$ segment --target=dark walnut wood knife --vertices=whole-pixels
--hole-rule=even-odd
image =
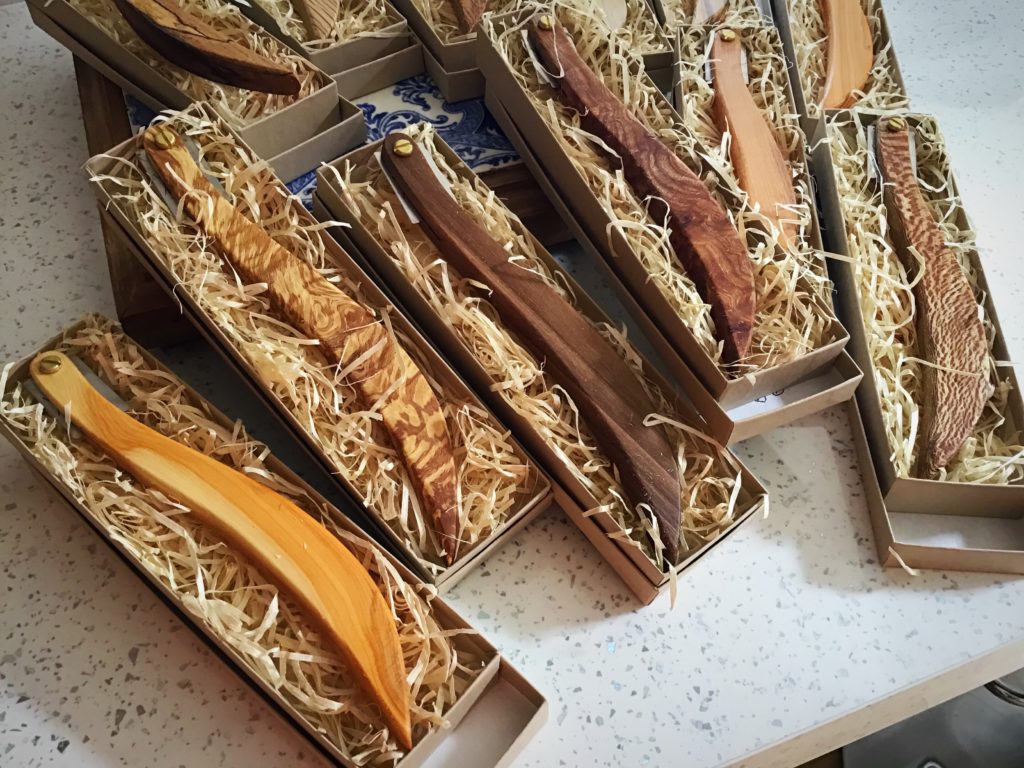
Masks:
[[[551,15],[536,15],[529,23],[529,39],[555,84],[560,99],[579,112],[582,127],[599,137],[619,156],[626,179],[639,198],[652,197],[651,214],[657,222],[667,215],[671,244],[676,256],[710,307],[726,363],[737,362],[749,353],[756,307],[753,268],[746,246],[726,214],[701,181],[657,136],[635,117],[579,56],[571,36]]]
[[[657,411],[632,370],[590,322],[539,277],[509,260],[509,254],[465,211],[439,181],[418,146],[404,134],[392,133],[386,139],[380,162],[401,195],[416,210],[424,230],[443,256],[464,277],[488,286],[487,298],[524,344],[543,360],[545,370],[568,391],[602,451],[614,464],[631,504],[647,503],[656,518],[667,561],[675,564],[679,550],[680,522],[680,485],[675,453],[661,427],[644,426],[644,417]]]
[[[978,304],[966,275],[944,238],[922,193],[914,169],[909,129],[905,120],[897,117],[882,121],[877,125],[877,153],[879,168],[884,178],[883,191],[887,215],[897,249],[901,252],[911,277],[921,273],[914,290],[917,329],[923,355],[930,364],[923,366],[921,425],[923,444],[917,463],[929,477],[952,461],[977,424],[992,391],[987,375],[988,346]]]
[[[163,57],[187,71],[209,80],[246,89],[274,94],[295,95],[302,89],[299,79],[291,69],[233,41],[173,0],[115,0],[116,5],[130,26],[143,41]]]
[[[467,34],[473,31],[479,22],[483,14],[487,9],[489,0],[449,0],[455,13],[459,28],[461,32]]]
[[[213,187],[190,154],[181,137],[171,128],[163,124],[150,127],[143,134],[143,146],[161,181],[183,205],[185,211],[211,239],[217,252],[249,283],[266,283],[271,303],[286,321],[320,343],[319,348],[328,361],[343,368],[353,367],[347,379],[359,393],[365,407],[378,409],[384,426],[409,475],[425,514],[431,519],[450,565],[455,560],[458,544],[458,516],[454,454],[443,412],[424,374],[373,313],[337,288],[308,263],[281,246],[264,229],[241,214]]]

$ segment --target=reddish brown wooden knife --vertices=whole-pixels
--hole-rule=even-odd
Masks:
[[[602,450],[614,464],[631,504],[647,503],[656,518],[667,561],[674,564],[679,554],[680,484],[675,454],[662,429],[643,425],[644,417],[657,411],[632,370],[591,323],[536,274],[509,261],[509,255],[446,190],[415,143],[404,134],[392,133],[386,139],[380,162],[400,194],[416,210],[424,229],[441,253],[463,276],[488,286],[487,298],[523,343],[541,357],[556,382],[566,388]]]
[[[652,198],[652,216],[659,221],[667,214],[673,251],[703,297],[709,303],[726,362],[737,362],[749,352],[755,312],[755,294],[753,269],[745,243],[700,179],[615,96],[579,56],[571,37],[551,15],[537,15],[529,23],[529,35],[562,100],[580,113],[581,125],[603,140],[621,159],[624,175],[638,196]]]
[[[489,0],[450,0],[457,19],[460,31],[467,34],[473,31],[479,22],[483,14],[487,9]]]

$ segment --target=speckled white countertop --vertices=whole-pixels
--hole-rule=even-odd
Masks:
[[[557,514],[546,514],[455,590],[449,601],[502,650],[549,699],[552,718],[515,764],[519,766],[692,766],[793,764],[1024,664],[1024,580],[979,574],[925,573],[915,577],[878,566],[844,410],[834,409],[745,444],[738,450],[773,493],[772,516],[752,521],[686,574],[675,608],[664,598],[641,610],[577,531]],[[319,766],[322,761],[181,624],[22,463],[6,442],[0,450],[0,766]],[[87,310],[113,311],[93,200],[79,167],[86,155],[70,55],[31,25],[24,5],[0,6],[0,128],[2,360],[20,356]],[[1019,237],[1024,214],[1020,133],[1024,120],[1024,6],[1017,0],[890,0],[886,7],[914,107],[938,113],[951,148],[965,200],[979,231],[983,257],[1012,354],[1024,360],[1024,290]],[[224,396],[232,384],[210,373],[212,357],[185,349],[168,360],[191,379]],[[244,408],[231,408],[274,445],[274,437]]]

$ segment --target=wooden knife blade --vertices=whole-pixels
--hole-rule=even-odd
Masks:
[[[76,427],[123,469],[144,484],[187,506],[198,521],[214,530],[299,603],[304,612],[329,639],[365,693],[379,705],[384,720],[399,744],[407,750],[412,748],[410,697],[397,629],[388,604],[358,559],[321,525],[287,499],[228,466],[156,432],[125,413],[96,391],[68,357],[59,351],[39,354],[30,365],[30,374],[41,391],[69,417]]]
[[[977,302],[966,275],[945,240],[922,193],[914,170],[909,129],[905,120],[899,117],[879,122],[877,136],[879,169],[884,177],[883,192],[887,215],[895,243],[914,275],[918,270],[918,262],[911,249],[923,260],[922,273],[914,291],[916,307],[916,323],[923,354],[932,365],[923,366],[921,417],[923,445],[918,461],[927,475],[932,475],[952,461],[977,423],[992,392],[987,375],[988,345]]]
[[[556,84],[560,99],[579,112],[582,126],[602,139],[620,157],[625,177],[639,197],[653,197],[652,214],[657,221],[667,214],[670,230],[670,242],[679,261],[709,304],[726,362],[739,361],[750,351],[755,309],[754,271],[744,241],[699,178],[617,98],[579,56],[572,38],[557,20],[549,15],[537,15],[529,23],[530,40]]]
[[[380,162],[403,198],[415,208],[423,227],[440,252],[463,276],[488,286],[487,298],[524,343],[540,357],[556,382],[566,388],[602,450],[613,461],[631,504],[647,503],[658,522],[659,533],[667,560],[674,564],[678,557],[680,520],[680,484],[674,451],[661,428],[644,426],[644,417],[657,411],[631,368],[587,320],[536,274],[512,263],[507,252],[465,211],[437,179],[419,147],[405,134],[393,133],[386,137]]]
[[[289,95],[297,94],[301,88],[300,80],[290,69],[233,41],[173,0],[115,0],[116,5],[128,23],[143,41],[168,60],[186,70],[209,80],[261,92]]]
[[[266,282],[271,302],[286,320],[318,342],[327,360],[343,368],[354,366],[348,378],[367,407],[378,407],[385,428],[401,458],[426,515],[431,519],[450,565],[455,560],[458,546],[458,509],[454,453],[443,412],[427,380],[411,357],[389,334],[373,313],[346,295],[308,263],[279,245],[265,230],[242,215],[211,185],[192,157],[179,134],[163,123],[146,129],[142,142],[150,161],[173,196],[184,203],[184,210],[210,238],[218,252],[248,282]]]
[[[333,32],[339,16],[340,8],[340,0],[294,0],[295,7],[308,33],[312,39],[321,40],[330,38]]]
[[[489,3],[489,0],[450,0],[457,19],[460,31],[467,34],[473,31],[479,22]]]
[[[861,0],[820,0],[823,18],[825,22],[827,39],[826,65],[827,69],[822,106],[826,109],[850,108],[856,101],[855,91],[863,90],[870,76],[874,58],[873,45],[869,23],[861,5]]]
[[[756,204],[780,234],[779,243],[785,248],[791,248],[797,240],[798,230],[793,209],[797,202],[791,171],[770,129],[752,97],[746,82],[743,59],[743,42],[739,34],[731,29],[719,29],[715,34],[711,52],[711,67],[714,92],[713,113],[718,129],[731,134],[730,155],[740,186],[747,192],[752,205]]]

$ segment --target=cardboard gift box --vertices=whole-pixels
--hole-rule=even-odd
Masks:
[[[827,35],[822,17],[820,0],[771,0],[775,20],[784,44],[790,68],[790,75],[797,106],[805,121],[805,132],[812,137],[817,129],[816,123],[826,116],[820,104],[825,78]],[[867,18],[871,32],[875,57],[874,66],[863,93],[852,106],[859,108],[883,110],[907,109],[909,101],[881,0],[859,0]]]
[[[220,257],[180,221],[155,225],[163,240],[149,233],[130,206],[137,203],[137,191],[120,194],[117,179],[140,172],[132,165],[137,144],[134,138],[86,164],[109,226],[166,290],[180,302],[184,313],[354,502],[366,508],[379,536],[424,580],[446,590],[509,540],[552,501],[548,482],[502,426],[413,325],[409,323],[335,240],[318,234],[322,227],[278,181],[262,168],[240,138],[199,104],[171,117],[171,124],[187,128],[195,141],[205,134],[223,150],[220,166],[237,165],[244,191],[259,196],[269,212],[269,232],[285,241],[300,258],[319,258],[350,295],[378,314],[434,385],[458,452],[479,446],[456,465],[467,473],[476,471],[466,458],[494,463],[496,474],[476,474],[477,486],[463,488],[464,515],[473,514],[474,539],[464,540],[457,561],[446,567],[426,531],[407,518],[414,500],[407,476],[377,437],[367,445],[361,431],[352,435],[343,430],[358,428],[370,415],[346,397],[335,380],[330,392],[317,390],[316,367],[300,350],[309,343],[302,334],[273,330],[288,327],[270,315],[261,334],[275,339],[282,332],[291,355],[300,355],[292,365],[281,349],[264,350],[268,340],[248,329],[269,309],[254,303],[240,315],[231,315],[249,293],[226,272]],[[217,271],[227,283],[217,287],[207,271]],[[222,300],[224,290],[241,291],[235,299]],[[183,241],[191,250],[178,253],[171,245]],[[339,405],[314,406],[337,397],[342,398]],[[316,424],[315,414],[331,419],[327,424]],[[288,365],[288,374],[281,373],[277,365]],[[202,267],[202,258],[211,258],[210,266]]]
[[[240,135],[260,156],[271,161],[278,174],[285,179],[295,178],[321,162],[336,157],[365,140],[366,129],[362,114],[357,107],[339,96],[338,87],[328,75],[313,66],[311,92],[269,113],[249,118],[226,114],[222,106],[210,102],[221,116],[234,123]],[[181,109],[196,100],[171,73],[182,72],[168,62],[162,67],[155,66],[127,48],[110,33],[68,0],[30,0],[29,11],[35,23],[92,68],[153,110]],[[238,14],[239,22],[271,49],[298,57],[231,6],[225,7]]]
[[[807,264],[814,264],[816,284],[803,287],[805,308],[821,325],[821,343],[814,349],[785,362],[739,375],[728,374],[711,356],[661,288],[652,284],[651,274],[575,162],[569,158],[541,108],[522,85],[523,72],[513,72],[495,41],[503,35],[510,39],[525,19],[545,6],[535,6],[517,14],[486,17],[479,39],[481,68],[487,79],[486,104],[572,231],[585,246],[601,254],[611,283],[632,315],[662,357],[676,381],[704,419],[709,433],[724,444],[750,437],[850,398],[861,374],[843,352],[848,336],[833,314],[823,265],[818,264],[821,255],[807,255]],[[643,73],[642,64],[623,53],[618,59],[628,64],[633,90],[646,87],[645,98],[668,124],[706,159],[700,172],[728,203],[733,215],[755,216],[741,192],[682,123],[682,119]],[[805,270],[803,260],[797,268]]]
[[[440,721],[415,725],[413,749],[387,763],[398,768],[420,766],[447,741],[484,738],[479,726],[459,727],[475,706],[488,708],[490,698],[516,702],[520,711],[504,725],[505,737],[493,752],[507,759],[544,723],[547,707],[544,698],[508,664],[493,647],[396,559],[384,552],[351,521],[247,434],[243,425],[228,418],[104,317],[90,315],[42,345],[34,355],[5,367],[0,382],[0,430],[33,468],[178,617],[333,765],[354,768],[356,761],[348,756],[360,727],[379,734],[372,712],[357,723],[341,720],[353,701],[339,714],[310,709],[296,693],[295,674],[313,675],[329,684],[338,681],[337,662],[320,662],[316,635],[300,640],[308,622],[300,611],[277,612],[277,588],[251,572],[245,558],[219,542],[219,537],[134,478],[119,474],[115,464],[84,437],[74,436],[38,405],[36,394],[24,388],[30,362],[39,353],[58,349],[83,360],[116,395],[130,399],[133,417],[177,441],[218,459],[287,497],[324,526],[359,558],[382,590],[393,592],[392,599],[413,600],[430,619],[402,610],[405,621],[414,623],[422,653],[443,653],[432,632],[450,633],[445,643],[464,663],[463,670],[453,673]],[[235,621],[222,612],[215,621],[204,605],[219,602],[233,603],[234,613],[255,625],[264,622],[265,631],[238,643],[232,634]],[[297,659],[271,673],[257,656],[309,652],[301,672],[292,671]],[[202,551],[203,578],[195,577],[181,551]],[[250,594],[240,606],[231,601],[234,592]],[[325,688],[321,694],[333,698],[347,696]]]
[[[446,100],[452,102],[481,97],[484,93],[484,79],[477,62],[476,42],[477,30],[467,34],[459,34],[452,24],[440,29],[424,13],[424,4],[433,0],[393,0],[396,6],[407,19],[424,47],[423,53],[427,72],[437,85]],[[649,33],[652,37],[643,56],[651,76],[666,93],[671,87],[672,65],[674,55],[670,38],[659,28],[655,11],[647,4],[647,0],[626,0],[628,4],[628,22],[650,26]],[[505,2],[500,6],[494,3],[487,7],[492,11],[501,13],[504,6],[513,7],[513,3]],[[450,1],[442,0],[432,6],[438,13],[441,5]]]
[[[426,282],[417,285],[394,252],[394,247],[372,231],[344,189],[346,176],[354,183],[362,183],[367,177],[383,142],[360,148],[320,170],[313,211],[323,220],[344,224],[331,230],[352,253],[357,253],[405,309],[533,454],[553,479],[556,498],[575,523],[641,601],[650,603],[660,592],[672,588],[678,576],[757,511],[768,507],[764,489],[739,461],[718,444],[699,435],[703,427],[697,415],[684,403],[671,403],[675,410],[664,417],[685,422],[696,451],[709,451],[704,457],[717,455],[722,471],[737,479],[735,511],[731,521],[707,541],[693,545],[674,568],[659,568],[595,495],[594,491],[568,463],[566,450],[519,405],[502,393],[509,393],[509,382],[500,380],[494,367],[488,368],[472,350],[468,336],[453,325],[450,318],[471,310],[447,298],[442,311],[426,294]],[[559,285],[565,285],[578,310],[596,324],[614,327],[603,312],[560,267],[516,217],[501,206],[516,239],[532,244],[530,251]],[[456,178],[467,181],[495,206],[501,205],[456,154],[431,130],[413,132],[424,147],[437,153]],[[644,376],[661,393],[670,398],[672,389],[634,349],[622,354],[638,359]],[[435,280],[446,286],[454,275],[431,278],[415,268],[420,281]],[[395,214],[382,210],[380,215],[390,222]]]
[[[908,330],[913,328],[909,281],[886,232],[888,228],[876,167],[870,156],[868,130],[892,115],[855,110],[832,112],[814,140],[814,166],[822,202],[827,246],[842,258],[831,261],[839,308],[851,336],[850,351],[865,373],[856,396],[871,461],[886,508],[891,515],[961,515],[1013,519],[1024,518],[1024,476],[1020,431],[1024,426],[1024,403],[1013,366],[990,365],[990,377],[995,389],[988,406],[966,448],[946,470],[945,480],[915,477],[913,462],[915,447],[911,410],[918,406],[913,387],[916,352]],[[916,137],[917,171],[926,200],[935,207],[946,242],[964,265],[982,309],[994,361],[1008,360],[1005,341],[974,241],[974,234],[962,202],[937,123],[929,115],[901,114]],[[888,317],[897,327],[867,327],[865,315]],[[878,285],[893,286],[894,293],[878,294]],[[998,454],[986,454],[985,444],[999,447]],[[887,424],[899,429],[899,436],[891,437]],[[926,558],[917,564],[940,562]],[[907,564],[915,565],[913,550]]]

